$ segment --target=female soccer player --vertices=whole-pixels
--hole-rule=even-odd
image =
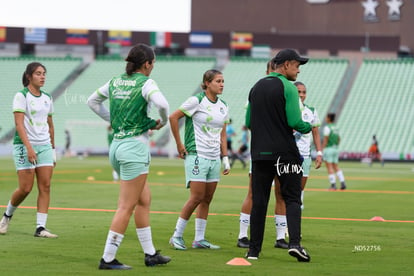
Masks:
[[[223,174],[227,175],[230,171],[230,166],[227,151],[226,124],[229,123],[228,108],[226,103],[217,96],[223,93],[224,85],[224,80],[223,75],[220,71],[214,70],[209,70],[204,73],[202,85],[203,92],[189,98],[175,112],[171,114],[170,119],[171,130],[176,142],[178,154],[180,158],[185,159],[186,187],[190,189],[190,197],[184,205],[177,221],[174,233],[170,240],[170,244],[175,248],[179,250],[185,250],[186,246],[183,239],[183,234],[190,217],[194,210],[197,208],[195,224],[195,237],[191,247],[195,248],[219,249],[220,247],[209,242],[205,239],[205,232],[209,207],[216,189],[220,176],[221,163],[220,156],[224,156],[223,161],[224,167]],[[180,137],[178,120],[183,117],[186,117],[185,128],[185,144],[183,144]]]
[[[10,221],[16,209],[25,199],[30,193],[34,184],[34,179],[36,175],[38,189],[37,208],[37,223],[34,237],[54,238],[59,237],[46,229],[46,225],[50,200],[50,189],[53,170],[56,163],[56,153],[54,147],[54,127],[52,117],[54,111],[52,97],[40,89],[45,85],[46,75],[46,70],[45,66],[37,62],[33,62],[28,64],[22,78],[24,88],[15,95],[13,105],[13,109],[16,128],[16,133],[14,139],[13,155],[18,177],[18,188],[14,191],[8,204],[5,212],[0,222],[0,234],[6,234]]]

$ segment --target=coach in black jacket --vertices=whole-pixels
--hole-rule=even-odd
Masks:
[[[310,255],[300,246],[301,228],[301,193],[302,161],[293,136],[293,129],[302,133],[309,133],[312,128],[311,124],[302,121],[297,88],[289,81],[295,81],[299,72],[299,66],[305,64],[309,59],[300,56],[293,49],[283,49],[272,59],[274,71],[264,78],[259,80],[250,91],[248,108],[246,116],[246,123],[251,127],[252,184],[253,204],[251,213],[250,246],[247,255],[247,259],[257,259],[261,250],[263,240],[268,203],[273,180],[278,179],[281,185],[281,190],[286,206],[286,212],[289,235],[289,254],[304,262],[310,262]]]

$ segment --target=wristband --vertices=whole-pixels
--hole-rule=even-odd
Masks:
[[[317,156],[323,156],[323,155],[322,151],[317,151]]]
[[[228,156],[224,156],[222,159],[223,164],[224,166],[224,170],[229,170],[230,168],[230,166]]]

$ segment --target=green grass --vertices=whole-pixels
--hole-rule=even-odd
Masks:
[[[7,234],[0,236],[0,275],[96,275],[111,274],[134,275],[148,273],[160,275],[179,275],[188,274],[213,275],[348,275],[412,275],[414,211],[414,163],[388,163],[383,168],[377,163],[372,167],[356,162],[345,162],[339,163],[347,179],[348,191],[329,192],[325,167],[312,171],[305,193],[305,206],[302,223],[303,244],[311,254],[311,263],[299,263],[284,250],[274,248],[275,232],[273,220],[274,197],[270,200],[263,249],[259,260],[251,262],[252,266],[232,266],[225,264],[231,259],[244,256],[245,250],[236,247],[239,226],[238,215],[247,190],[247,170],[242,170],[239,162],[229,176],[223,176],[210,209],[206,237],[223,248],[215,251],[189,249],[185,251],[177,251],[169,247],[168,240],[173,232],[178,215],[189,194],[184,187],[184,171],[182,161],[159,158],[153,158],[149,179],[152,193],[151,222],[154,244],[163,254],[171,256],[173,260],[167,266],[148,268],[143,264],[143,253],[136,236],[132,219],[117,256],[120,261],[133,266],[133,270],[120,272],[104,272],[97,269],[98,262],[101,257],[108,229],[116,206],[119,186],[111,181],[111,169],[105,157],[95,157],[83,159],[72,158],[60,160],[54,174],[48,224],[48,228],[59,235],[59,239],[41,239],[33,237],[35,225],[36,187],[15,214]],[[18,183],[12,159],[0,159],[0,205],[5,206]],[[190,244],[194,236],[194,216],[192,216],[183,238]],[[382,216],[386,222],[369,221],[374,216]]]

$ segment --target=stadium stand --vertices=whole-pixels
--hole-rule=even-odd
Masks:
[[[240,140],[241,129],[245,119],[245,107],[248,99],[248,95],[251,88],[259,79],[265,76],[267,59],[236,58],[232,58],[225,67],[223,71],[225,82],[225,86],[222,98],[227,102],[230,107],[230,114],[233,120],[233,125],[237,134],[232,141],[236,149]],[[322,121],[328,111],[337,93],[349,64],[348,60],[340,59],[312,59],[305,65],[300,67],[300,73],[297,80],[306,84],[308,92],[306,103],[316,108]]]
[[[414,87],[414,60],[407,58],[398,60],[378,59],[364,59],[358,71],[354,68],[356,74],[348,94],[343,88],[351,66],[348,59],[330,58],[312,59],[305,66],[301,66],[298,79],[307,85],[308,93],[307,104],[316,107],[322,122],[327,113],[332,111],[339,114],[337,122],[342,134],[341,153],[366,153],[371,142],[372,134],[377,135],[381,152],[393,154],[383,156],[393,159],[400,157],[404,158],[413,152],[414,130],[410,127],[414,118],[414,110],[412,106],[414,95],[407,88]],[[107,124],[94,114],[86,105],[87,98],[94,90],[114,76],[124,71],[125,64],[121,58],[99,58],[91,62],[85,70],[79,68],[85,65],[81,58],[44,58],[22,57],[16,58],[2,57],[0,61],[0,79],[3,90],[0,106],[2,113],[0,140],[4,145],[10,144],[14,131],[14,122],[11,107],[14,94],[21,89],[21,76],[28,63],[37,60],[47,67],[47,80],[44,90],[53,96],[55,104],[55,139],[58,150],[62,150],[65,143],[64,129],[71,131],[72,141],[72,150],[80,152],[106,152],[108,148],[106,136]],[[217,67],[216,58],[176,57],[167,57],[159,56],[154,70],[151,75],[157,82],[170,104],[171,113],[177,109],[182,102],[191,95],[201,91],[200,86],[203,74],[206,70]],[[245,107],[250,89],[259,78],[264,77],[267,59],[257,59],[241,57],[235,57],[221,63],[225,81],[225,87],[222,97],[229,105],[234,127],[238,135],[234,139],[234,147],[238,147],[242,127],[244,123]],[[169,127],[155,132],[151,139],[152,146],[159,151],[175,150],[174,145],[169,145],[170,132]],[[334,104],[340,93],[345,94],[343,105]],[[150,115],[156,119],[159,115],[153,110]]]
[[[125,62],[118,58],[102,58],[94,61],[89,66],[55,102],[55,106],[59,113],[55,115],[55,121],[56,141],[57,145],[64,146],[64,130],[69,129],[72,139],[72,150],[79,152],[106,152],[108,148],[106,136],[106,131],[108,124],[91,111],[86,104],[88,96],[111,78],[124,72]],[[151,76],[157,83],[169,102],[171,111],[175,110],[186,98],[194,93],[198,88],[201,82],[204,71],[214,67],[215,59],[207,58],[188,58],[166,57],[157,57],[156,65]],[[155,131],[151,139],[153,144],[161,143],[163,147],[168,141],[170,129],[166,128],[159,131]],[[149,114],[154,118],[159,118],[155,111]],[[166,135],[168,139],[160,139]],[[104,104],[108,104],[107,100]]]
[[[240,145],[239,141],[241,138],[241,129],[245,122],[245,110],[248,99],[249,92],[252,86],[261,78],[265,76],[266,70],[267,59],[234,58],[231,58],[222,71],[224,76],[224,89],[223,94],[221,97],[229,106],[230,117],[232,118],[232,123],[236,133],[236,135],[233,139],[233,149],[237,149]]]
[[[394,155],[403,156],[413,152],[414,131],[411,126],[414,119],[414,110],[412,106],[414,99],[414,94],[410,91],[414,84],[414,59],[401,59],[399,60],[364,60],[345,104],[338,122],[342,138],[340,149],[347,152],[367,152],[371,142],[372,136],[376,134],[381,152],[394,153]]]
[[[14,119],[12,111],[12,104],[14,96],[18,91],[22,89],[22,76],[27,64],[36,61],[42,63],[47,68],[47,76],[45,85],[43,88],[44,91],[52,95],[53,99],[57,96],[60,85],[66,81],[77,67],[81,65],[82,61],[80,58],[40,58],[30,57],[8,58],[2,57],[4,58],[0,58],[0,82],[2,85],[2,99],[0,102],[0,110],[2,111],[1,126],[2,129],[0,137],[0,141],[5,142],[11,142],[10,138],[14,135]]]

